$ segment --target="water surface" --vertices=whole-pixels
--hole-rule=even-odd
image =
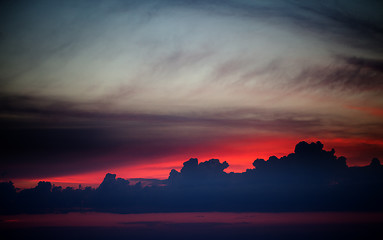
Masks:
[[[31,238],[48,239],[81,239],[85,238],[98,239],[212,239],[322,239],[382,239],[383,213],[327,212],[285,213],[233,213],[211,212],[163,213],[129,214],[120,214],[88,212],[86,213],[49,214],[0,216],[1,224],[1,231],[11,239],[27,239]]]

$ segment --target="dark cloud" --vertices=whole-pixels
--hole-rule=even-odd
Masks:
[[[330,39],[372,52],[382,52],[383,50],[381,43],[383,39],[383,20],[381,17],[381,10],[383,6],[380,2],[375,0],[365,1],[294,1],[269,1],[266,3],[262,2],[240,1],[220,1],[219,5],[214,1],[193,1],[193,3],[186,1],[182,2],[189,7],[196,7],[203,9],[212,13],[232,17],[244,17],[250,19],[264,20],[265,22],[280,25],[288,25],[292,24],[310,33],[317,33],[320,38]]]
[[[331,64],[319,66],[312,66],[302,70],[300,74],[289,84],[296,84],[293,88],[295,92],[303,91],[306,89],[327,89],[328,91],[365,92],[380,92],[383,90],[382,71],[382,61],[379,59],[376,60],[352,57],[335,57],[336,62]]]
[[[86,103],[76,103],[71,101],[59,100],[52,98],[46,98],[35,96],[20,96],[5,96],[1,97],[0,113],[4,116],[1,120],[8,124],[5,128],[30,127],[41,128],[45,126],[54,127],[66,127],[67,125],[82,128],[92,128],[92,126],[105,127],[111,127],[111,123],[124,124],[133,123],[137,125],[144,124],[148,125],[175,124],[204,125],[216,125],[228,127],[244,126],[258,128],[275,128],[275,130],[284,129],[288,126],[295,131],[299,131],[304,126],[309,127],[321,125],[320,120],[315,118],[315,116],[308,116],[301,113],[282,111],[280,112],[254,108],[253,109],[219,110],[211,112],[203,111],[199,112],[174,114],[161,114],[139,113],[127,111],[101,111],[97,109],[98,101]],[[253,118],[242,119],[238,116],[233,116],[233,114],[251,114]],[[300,120],[300,118],[309,118],[312,120]],[[7,115],[15,116],[16,118],[7,117]]]
[[[209,1],[115,1],[106,4],[99,1],[68,1],[60,4],[56,1],[31,3],[26,1],[2,3],[0,30],[1,51],[4,55],[0,84],[8,94],[0,93],[0,142],[1,174],[10,177],[43,177],[70,174],[144,162],[143,158],[155,161],[162,157],[201,147],[207,147],[216,140],[234,139],[240,135],[232,132],[259,132],[280,133],[304,136],[371,137],[375,139],[382,138],[382,123],[372,123],[368,125],[317,113],[304,113],[312,110],[302,109],[293,112],[264,108],[225,110],[223,104],[213,110],[176,112],[171,107],[184,104],[183,99],[178,98],[163,110],[156,113],[148,111],[135,111],[130,108],[115,110],[122,97],[130,104],[130,96],[146,95],[133,87],[124,87],[95,101],[83,102],[57,97],[48,97],[51,87],[64,86],[63,94],[74,95],[69,91],[77,91],[77,85],[71,86],[79,75],[70,75],[68,80],[66,74],[77,68],[64,68],[79,59],[79,66],[96,70],[90,58],[100,58],[101,62],[120,62],[115,55],[126,52],[122,45],[127,44],[145,51],[129,52],[132,56],[153,57],[153,62],[145,63],[144,74],[127,72],[128,81],[135,77],[149,85],[153,79],[164,82],[186,68],[195,67],[214,57],[222,49],[212,47],[217,37],[213,31],[202,37],[208,43],[206,48],[188,49],[181,44],[190,44],[170,29],[170,43],[180,43],[168,49],[162,42],[162,33],[151,33],[153,25],[141,29],[151,34],[135,34],[145,24],[155,22],[161,13],[180,13],[182,23],[189,27],[192,16],[206,16],[221,17],[240,20],[222,32],[233,34],[238,23],[254,25],[275,31],[301,31],[297,36],[308,37],[304,34],[324,39],[331,45],[335,42],[374,53],[367,57],[343,55],[333,57],[339,63],[305,68],[297,78],[285,85],[293,94],[307,90],[338,93],[382,92],[382,57],[375,57],[382,52],[382,24],[374,19],[380,11],[378,2],[370,1],[365,6],[372,14],[358,13],[356,6],[343,8],[344,1],[267,1]],[[290,76],[283,71],[285,62],[277,58],[264,66],[257,66],[252,57],[240,56],[234,59],[236,53],[223,56],[222,63],[213,62],[213,79],[223,82],[238,78],[234,85],[241,85],[240,91],[257,76],[264,77],[270,72],[276,79]],[[109,39],[122,39],[123,44],[115,49],[109,49]],[[111,32],[103,30],[112,26],[118,32],[122,25],[124,34],[120,35],[112,31],[106,43],[104,37]],[[126,20],[122,15],[132,16],[133,24],[125,26]],[[168,14],[165,21],[177,22],[173,15]],[[286,87],[278,81],[272,86],[281,89]],[[99,82],[85,79],[87,83],[98,86]],[[282,103],[286,95],[282,95],[274,96]],[[157,48],[162,49],[160,56],[153,54]],[[94,160],[108,155],[108,160]],[[131,36],[138,36],[136,40],[125,39]],[[217,36],[226,36],[218,29]],[[220,18],[208,23],[218,24]],[[183,10],[189,14],[183,19]],[[264,58],[261,50],[258,58]],[[234,45],[223,43],[222,47]],[[156,101],[148,101],[149,106]],[[228,84],[225,88],[229,89],[232,85]],[[242,97],[240,92],[235,98]],[[103,58],[104,52],[109,58]],[[255,48],[248,52],[253,54]],[[50,80],[52,72],[54,80]]]
[[[383,22],[380,15],[381,15],[382,4],[377,1],[369,1],[365,2],[359,1],[352,1],[351,4],[347,1],[312,1],[308,2],[298,1],[291,1],[304,13],[310,13],[303,19],[301,19],[304,24],[311,24],[310,29],[316,30],[320,32],[325,33],[335,37],[343,43],[369,50],[371,52],[380,52],[383,50],[380,43],[383,39]],[[376,19],[380,17],[380,22]],[[315,17],[320,17],[319,19]]]
[[[305,142],[301,142],[296,145],[294,153],[290,154],[287,156],[280,158],[273,156],[266,161],[262,159],[255,160],[253,164],[255,168],[254,172],[255,172],[254,176],[260,175],[263,180],[271,184],[292,183],[296,185],[329,184],[333,182],[338,182],[347,171],[346,158],[342,157],[336,158],[334,149],[327,151],[323,149],[323,145],[319,142],[309,144]]]
[[[273,132],[280,132],[312,136],[317,136],[324,133],[347,137],[353,134],[371,135],[377,139],[382,134],[376,130],[380,125],[369,126],[350,124],[334,129],[329,129],[328,125],[342,126],[336,119],[332,120],[327,116],[318,114],[312,115],[303,113],[255,108],[229,109],[218,109],[214,111],[205,111],[189,113],[169,114],[155,114],[108,110],[114,108],[106,108],[101,111],[98,107],[99,101],[77,103],[72,101],[53,98],[28,95],[13,95],[1,94],[0,99],[0,128],[1,138],[0,155],[3,159],[1,164],[4,174],[9,177],[24,176],[41,177],[61,174],[79,173],[85,170],[97,170],[109,167],[140,162],[145,158],[156,159],[161,156],[165,156],[208,146],[218,140],[238,138],[237,130],[244,129],[251,131],[265,130]],[[104,156],[117,154],[121,156],[109,157],[110,161],[98,160]],[[185,126],[195,130],[188,131]],[[353,132],[348,131],[351,125]],[[206,133],[206,128],[212,130]]]
[[[103,181],[100,185],[98,189],[103,192],[118,191],[122,191],[129,186],[129,181],[122,178],[116,178],[116,174],[113,174],[107,173]]]
[[[48,155],[53,156],[63,154],[82,153],[104,151],[121,147],[122,143],[108,137],[105,129],[81,128],[41,128],[37,129],[31,128],[25,128],[21,129],[18,128],[14,129],[1,129],[0,133],[3,137],[0,141],[1,145],[0,149],[3,156],[17,156],[24,157],[24,161],[28,161],[28,157],[34,157],[42,155]],[[6,157],[4,160],[7,161]]]
[[[340,59],[349,64],[352,65],[356,66],[358,68],[362,69],[371,70],[375,72],[375,74],[378,73],[382,73],[383,71],[383,59],[372,59],[357,57],[353,57],[339,56],[339,60]]]
[[[223,171],[229,166],[226,162],[221,163],[218,159],[212,159],[208,161],[199,163],[197,159],[191,159],[185,162],[180,172],[172,170],[165,185],[144,186],[139,182],[133,185],[126,179],[116,178],[115,174],[108,173],[98,188],[94,189],[89,188],[81,189],[54,187],[48,182],[40,182],[35,188],[22,190],[18,194],[12,182],[5,182],[0,184],[1,196],[1,213],[18,213],[56,211],[73,211],[85,209],[96,211],[104,211],[125,213],[130,212],[180,212],[203,211],[351,211],[382,211],[383,194],[381,190],[383,186],[383,167],[375,157],[368,166],[360,167],[347,167],[345,157],[337,157],[334,150],[329,151],[323,150],[323,144],[319,142],[313,143],[301,142],[296,145],[294,152],[286,156],[279,158],[272,156],[266,161],[262,159],[255,160],[253,164],[255,168],[242,173],[227,173]]]
[[[183,167],[180,172],[173,169],[170,173],[169,178],[169,183],[173,185],[188,186],[196,186],[207,185],[222,184],[222,180],[224,179],[227,174],[224,170],[230,166],[226,161],[221,164],[218,159],[212,159],[208,161],[204,162],[198,163],[198,159],[192,158],[188,161],[183,163]]]

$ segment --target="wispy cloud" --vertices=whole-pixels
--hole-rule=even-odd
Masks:
[[[382,76],[382,17],[378,1],[304,1],[172,1],[114,1],[106,2],[92,1],[7,2],[1,7],[0,41],[0,127],[7,137],[17,139],[13,142],[3,140],[8,146],[1,154],[10,154],[11,149],[17,158],[8,158],[7,162],[28,162],[18,156],[32,152],[44,156],[45,160],[37,159],[30,162],[49,162],[47,153],[66,154],[80,154],[120,151],[130,157],[126,162],[139,162],[141,155],[154,158],[220,141],[245,137],[282,135],[300,137],[318,137],[365,138],[382,139],[381,115],[366,113],[348,107],[353,106],[379,110],[382,106],[381,93],[383,89]],[[122,164],[124,160],[120,157],[109,163]],[[56,167],[64,165],[65,156]],[[73,157],[72,165],[81,159]],[[99,163],[98,167],[105,167],[108,163]],[[15,153],[17,148],[25,150]]]

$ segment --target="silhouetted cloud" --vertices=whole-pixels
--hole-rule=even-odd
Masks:
[[[18,116],[13,118],[4,117],[1,121],[0,132],[3,137],[0,141],[0,155],[3,160],[0,164],[8,177],[32,177],[51,176],[57,173],[62,175],[92,170],[97,170],[129,163],[139,162],[143,158],[155,159],[172,154],[176,154],[187,149],[198,148],[218,140],[236,138],[235,129],[260,129],[274,132],[287,131],[293,134],[314,135],[322,131],[325,126],[322,117],[314,115],[280,110],[270,110],[258,108],[206,111],[194,113],[176,114],[152,114],[127,111],[98,111],[98,101],[91,101],[80,104],[67,100],[60,100],[53,97],[42,97],[30,95],[17,95],[0,94],[0,114],[7,116]],[[188,134],[188,129],[182,131],[185,125],[195,129],[192,135]],[[108,157],[108,161],[95,161],[107,154],[112,155]],[[206,127],[212,130],[208,133],[205,131]],[[173,130],[180,127],[181,131]],[[113,156],[116,152],[119,156]]]
[[[0,41],[0,133],[3,137],[0,141],[1,174],[7,178],[36,178],[70,175],[150,161],[158,163],[165,157],[191,153],[217,142],[276,135],[281,133],[288,138],[300,139],[308,135],[316,139],[357,138],[382,141],[383,136],[380,116],[366,118],[345,107],[359,105],[381,109],[382,73],[382,24],[381,3],[375,0],[361,1],[311,1],[185,0],[111,1],[105,2],[85,0],[80,2],[69,0],[64,2],[53,1],[6,1],[1,4]]]
[[[1,196],[1,213],[16,213],[66,211],[105,211],[126,213],[131,212],[168,212],[191,211],[332,211],[355,210],[382,211],[381,202],[383,198],[383,167],[378,159],[374,158],[368,166],[360,167],[347,167],[345,157],[336,157],[334,149],[328,151],[324,150],[321,142],[311,143],[301,142],[296,145],[294,152],[286,156],[279,158],[272,156],[266,161],[262,159],[254,160],[254,168],[242,173],[227,173],[223,171],[230,165],[226,162],[221,163],[218,159],[213,159],[199,163],[196,158],[192,158],[184,163],[181,171],[171,170],[168,181],[162,181],[163,185],[150,185],[144,186],[139,182],[133,185],[126,179],[116,178],[115,174],[108,173],[98,188],[94,189],[88,187],[84,189],[63,188],[52,185],[48,182],[39,182],[35,188],[27,189],[17,192],[12,182],[4,182],[0,184]]]
[[[208,161],[204,162],[198,163],[198,159],[192,158],[186,162],[184,162],[183,167],[180,172],[176,171],[175,169],[171,170],[169,177],[169,184],[173,185],[190,186],[199,186],[209,184],[209,185],[214,184],[221,183],[223,178],[228,174],[224,170],[230,165],[226,162],[220,163],[218,159],[212,159]]]
[[[100,185],[98,189],[98,190],[102,192],[117,191],[122,191],[129,186],[129,181],[122,178],[117,178],[116,180],[116,174],[113,174],[107,173],[103,181]]]
[[[341,150],[364,161],[366,155],[382,157],[383,124],[381,118],[383,32],[382,3],[376,0],[302,1],[169,0],[137,1],[53,1],[9,1],[1,3],[0,12],[0,159],[1,177],[5,179],[62,176],[99,170],[158,163],[175,156],[193,153],[197,155],[213,154],[233,143],[239,154],[255,146],[248,139],[266,140],[279,151],[273,139],[300,139],[304,137],[347,142]],[[282,158],[274,157],[254,160],[254,168],[242,173],[225,173],[228,163],[214,159],[199,163],[196,158],[185,162],[181,171],[172,170],[168,180],[143,179],[127,180],[108,173],[98,189],[78,189],[57,187],[47,182],[40,182],[36,188],[18,191],[11,182],[2,183],[1,211],[20,212],[68,211],[86,209],[123,212],[178,211],[234,211],[353,210],[380,209],[377,204],[381,199],[381,166],[377,159],[365,167],[347,167],[345,158],[335,156],[334,151],[325,151],[320,143],[302,143],[297,144],[295,152]],[[230,149],[218,157],[236,155]],[[371,110],[364,111],[359,105]]]
[[[295,184],[300,184],[307,185],[312,183],[327,184],[339,181],[338,179],[342,178],[347,168],[345,157],[336,157],[334,149],[327,151],[323,149],[323,145],[319,142],[309,144],[305,142],[301,142],[296,145],[294,153],[288,155],[281,158],[278,158],[274,156],[270,157],[267,161],[260,159],[255,160],[253,164],[255,168],[254,170],[254,176],[261,175],[268,179],[268,182],[274,182],[277,184],[284,183],[293,180]]]

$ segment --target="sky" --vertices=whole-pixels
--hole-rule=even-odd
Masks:
[[[0,174],[1,180],[12,180],[18,186],[26,186],[40,180],[48,180],[54,183],[79,184],[100,183],[106,172],[113,172],[124,178],[167,178],[172,167],[179,170],[187,159],[197,156],[202,162],[214,157],[228,162],[230,166],[225,172],[244,172],[256,158],[281,157],[291,152],[299,141],[321,141],[328,150],[335,148],[337,156],[344,155],[349,166],[367,165],[373,157],[383,158],[383,3],[377,0],[299,1],[170,0],[52,1],[2,1],[0,11]]]

